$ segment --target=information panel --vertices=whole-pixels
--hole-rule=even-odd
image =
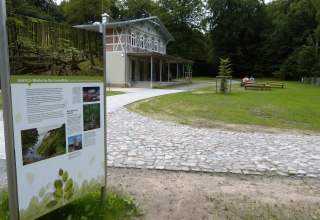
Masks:
[[[105,95],[103,71],[103,57],[102,38],[101,34],[32,18],[14,15],[8,15],[8,33],[11,76],[11,95],[17,183],[18,202],[20,219],[34,219],[50,211],[68,203],[92,191],[96,191],[105,185],[105,124]]]

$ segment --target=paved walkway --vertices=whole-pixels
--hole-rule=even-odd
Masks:
[[[131,112],[125,108],[121,108],[114,112],[110,113],[108,119],[108,166],[123,167],[132,167],[153,169],[186,170],[217,172],[228,172],[250,174],[257,174],[267,172],[273,172],[283,175],[297,175],[313,177],[320,177],[320,136],[314,135],[303,135],[273,134],[253,132],[249,133],[190,127],[156,120]]]
[[[155,96],[179,92],[205,86],[196,84],[190,87],[169,90],[165,89],[118,89],[128,93],[121,95],[107,97],[108,127],[107,131],[108,151],[108,166],[145,168],[152,169],[187,170],[215,172],[226,172],[258,174],[266,172],[273,172],[283,175],[298,175],[312,177],[320,177],[320,135],[303,135],[271,134],[254,132],[250,133],[237,132],[214,129],[200,129],[156,120],[130,112],[123,106],[135,101]],[[2,112],[0,113],[0,189],[6,179]]]
[[[192,90],[200,88],[207,86],[214,85],[213,83],[203,83],[201,84],[196,84],[183,87],[179,87],[175,89],[160,89],[138,88],[115,88],[111,90],[116,91],[121,91],[127,93],[125,94],[107,97],[107,113],[108,113],[112,112],[119,108],[136,101],[152,97],[168,94]]]

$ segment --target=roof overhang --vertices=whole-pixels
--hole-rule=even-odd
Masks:
[[[133,53],[128,53],[126,54],[130,57],[134,57],[149,58],[163,59],[169,62],[176,63],[193,63],[193,61],[192,60],[182,59],[184,58],[168,55],[163,54],[154,52],[146,52],[148,53],[142,52],[131,52]]]
[[[100,24],[92,24],[90,25],[78,25],[74,26],[74,27],[86,30],[99,32],[102,33],[102,25]]]
[[[113,27],[121,27],[130,26],[137,23],[149,22],[158,27],[158,32],[163,35],[166,39],[167,42],[174,41],[174,38],[163,24],[158,17],[154,16],[151,17],[138,19],[125,21],[113,22],[101,24],[83,25],[79,25],[75,26],[75,27],[87,30],[99,32],[103,33],[102,32],[103,26],[104,28]]]

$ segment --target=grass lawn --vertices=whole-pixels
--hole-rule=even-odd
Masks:
[[[108,91],[107,89],[106,94],[106,96],[112,96],[116,95],[125,94],[124,92],[116,91]]]
[[[299,83],[301,82],[285,82],[285,89],[275,88],[270,91],[250,90],[246,90],[238,85],[233,85],[231,94],[224,95],[215,93],[215,87],[209,87],[194,91],[180,93],[157,97],[145,100],[129,105],[129,109],[155,117],[166,120],[171,120],[181,124],[203,127],[215,127],[220,123],[228,124],[257,125],[285,129],[293,129],[308,130],[320,132],[320,100],[319,102],[320,87]]]
[[[108,190],[106,198],[106,204],[103,206],[100,205],[100,193],[98,192],[89,194],[64,206],[49,213],[37,219],[40,219],[38,220],[63,219],[67,220],[72,219],[101,219],[105,220],[124,219],[130,219],[143,215],[134,201],[133,197],[129,195],[123,195]],[[0,193],[0,220],[9,220],[10,218],[9,213],[8,196],[7,192]]]
[[[174,85],[160,86],[155,86],[152,88],[163,89],[173,89],[187,86],[191,86],[195,84],[208,83],[215,83],[215,77],[193,77],[191,83],[186,82],[186,83]],[[182,78],[181,81],[183,80]]]

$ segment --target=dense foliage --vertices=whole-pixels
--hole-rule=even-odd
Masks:
[[[204,75],[213,76],[218,74],[219,62],[219,57],[224,58],[229,57],[233,66],[234,76],[252,75],[257,76],[273,76],[288,79],[298,79],[302,76],[320,76],[319,40],[320,36],[320,0],[274,0],[266,4],[264,0],[156,0],[75,0],[63,1],[59,6],[52,0],[7,0],[8,11],[49,20],[53,20],[70,24],[82,24],[101,20],[99,15],[105,11],[111,16],[110,20],[121,20],[134,19],[151,16],[158,16],[177,41],[168,44],[167,50],[168,54],[184,57],[195,61],[193,68],[194,75]]]

